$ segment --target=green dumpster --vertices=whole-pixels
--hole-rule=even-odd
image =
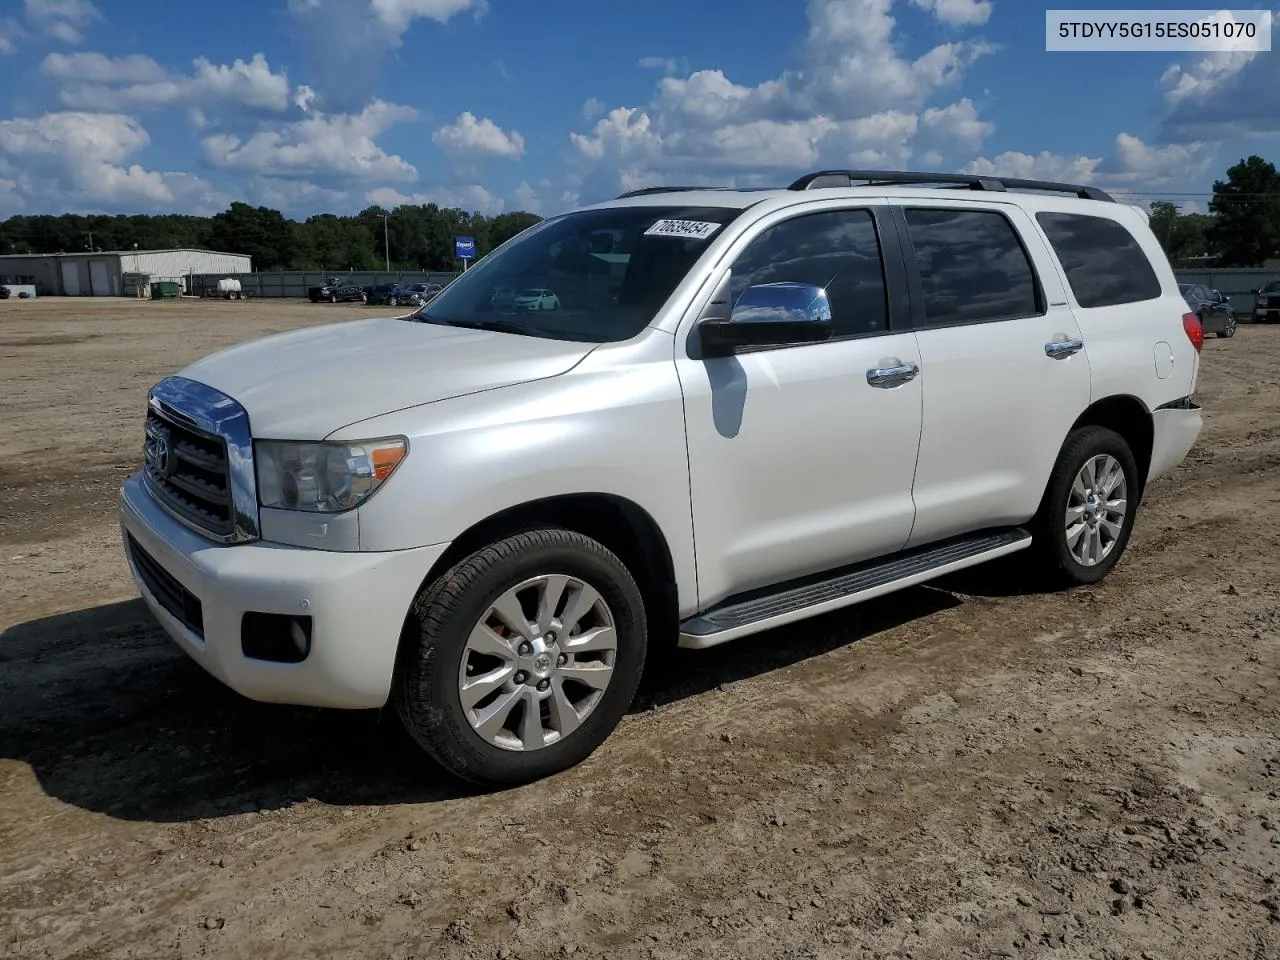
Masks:
[[[181,283],[173,281],[157,281],[152,284],[152,295],[153,299],[174,299],[181,297]]]

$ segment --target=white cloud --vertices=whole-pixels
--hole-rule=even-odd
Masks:
[[[401,205],[420,205],[435,204],[441,208],[453,208],[490,215],[502,212],[505,202],[481,185],[463,185],[454,187],[442,187],[423,192],[406,194],[390,187],[377,188],[366,193],[365,197],[368,202],[389,210]]]
[[[487,0],[371,0],[371,8],[380,21],[398,34],[405,32],[415,19],[429,19],[443,23],[468,10],[474,10],[479,17],[487,11]]]
[[[69,44],[78,44],[84,41],[84,31],[90,24],[103,19],[101,12],[88,0],[25,0],[26,15],[28,22],[48,35]]]
[[[1017,151],[1006,151],[992,158],[980,157],[965,166],[964,172],[982,176],[1001,176],[1024,179],[1036,179],[1069,182],[1092,183],[1096,180],[1096,170],[1103,159],[1078,155],[1060,155],[1045,151],[1033,155]]]
[[[433,133],[432,140],[447,154],[453,157],[477,157],[486,156],[516,159],[524,153],[524,139],[520,133],[515,131],[505,132],[488,118],[476,118],[471,112],[463,112],[454,123],[443,126]]]
[[[584,120],[592,120],[601,115],[605,110],[607,106],[602,100],[593,97],[585,101],[581,110],[581,114]]]
[[[928,108],[921,116],[921,127],[929,142],[941,144],[957,144],[968,149],[976,149],[988,135],[994,132],[995,124],[981,119],[971,99],[965,98],[944,108]]]
[[[1214,144],[1202,142],[1153,146],[1130,134],[1122,132],[1116,136],[1110,156],[1062,155],[1044,151],[1035,155],[1012,151],[1002,153],[991,159],[981,157],[968,164],[964,171],[974,174],[1090,184],[1113,189],[1154,189],[1193,180],[1207,172],[1214,159]]]
[[[10,159],[12,168],[19,171],[14,189],[45,211],[60,202],[68,206],[95,206],[167,209],[178,203],[201,205],[214,199],[213,191],[203,180],[185,173],[151,171],[127,160],[150,144],[150,136],[136,119],[118,114],[58,112],[35,118],[20,118],[0,121],[0,154]]]
[[[0,21],[0,55],[11,53],[17,50],[20,41],[25,38],[25,32],[14,18],[6,18]]]
[[[910,0],[914,5],[933,13],[938,20],[948,25],[957,27],[981,25],[988,21],[993,11],[993,0]]]
[[[281,113],[290,106],[290,85],[285,73],[274,73],[263,53],[257,53],[248,61],[237,58],[231,65],[217,65],[202,57],[194,61],[191,75],[173,75],[151,58],[139,55],[112,59],[100,53],[64,54],[50,53],[41,64],[43,72],[67,84],[60,93],[64,105],[79,109],[114,111],[185,105],[202,111],[219,107],[247,108]]]
[[[424,20],[440,26],[469,11],[478,19],[488,11],[488,0],[289,0],[288,8],[296,30],[295,41],[309,68],[309,78],[328,110],[352,112],[371,99],[378,89],[380,79],[388,65],[395,62],[406,32],[417,21]],[[432,46],[443,42],[440,36],[427,36],[425,46],[414,50],[414,58],[431,55]]]
[[[417,169],[398,155],[389,154],[376,144],[376,138],[396,123],[416,118],[419,113],[412,108],[375,100],[358,114],[329,114],[317,112],[303,120],[259,132],[245,141],[231,134],[211,135],[202,141],[206,157],[216,166],[277,175],[334,175],[370,180],[406,181],[416,179]]]
[[[330,211],[342,208],[350,202],[350,194],[343,190],[327,188],[303,179],[284,179],[269,177],[258,177],[250,182],[248,192],[259,204],[286,212],[301,211],[304,217],[320,210]]]
[[[638,64],[641,68],[658,71],[668,75],[689,73],[688,61],[684,58],[652,56],[641,57]]]
[[[807,0],[809,29],[796,67],[752,86],[736,82],[720,70],[704,69],[679,77],[664,58],[647,58],[641,64],[665,71],[649,104],[619,106],[602,113],[593,102],[583,116],[594,123],[590,130],[570,132],[570,143],[582,160],[594,168],[586,179],[591,191],[602,193],[647,179],[697,184],[700,174],[741,186],[768,177],[768,170],[796,173],[813,167],[842,164],[904,163],[919,150],[953,154],[959,149],[977,150],[994,129],[970,99],[935,102],[947,89],[957,85],[971,65],[997,48],[979,38],[957,39],[934,47],[911,59],[902,56],[896,47],[892,0]],[[956,28],[981,24],[990,16],[990,4],[971,0],[917,0],[939,20]]]
[[[293,103],[304,113],[311,113],[315,101],[317,97],[316,91],[308,85],[303,84],[298,86],[295,90],[293,96]]]
[[[1213,134],[1224,136],[1254,135],[1273,136],[1280,133],[1280,60],[1273,55],[1247,51],[1234,51],[1200,55],[1192,61],[1171,66],[1163,75],[1160,82],[1165,107],[1164,130],[1166,139],[1173,141],[1189,140]]]
[[[118,58],[112,58],[97,52],[65,54],[55,52],[49,54],[41,64],[42,71],[55,79],[114,85],[153,83],[167,79],[167,71],[152,58],[141,55],[130,55]]]

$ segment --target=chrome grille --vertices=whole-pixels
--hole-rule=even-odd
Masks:
[[[235,399],[208,385],[180,376],[170,376],[157,383],[148,393],[144,449],[146,456],[142,477],[156,503],[183,524],[214,541],[228,544],[252,541],[260,538],[252,433],[247,411]]]
[[[230,536],[234,528],[233,501],[226,438],[204,433],[160,414],[154,408],[147,411],[144,447],[144,476],[153,494],[164,505],[190,524],[218,538]]]

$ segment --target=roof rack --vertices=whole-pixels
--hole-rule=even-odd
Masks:
[[[806,174],[792,183],[788,189],[795,191],[834,187],[853,187],[856,181],[866,181],[866,185],[901,184],[938,184],[984,191],[1029,190],[1069,193],[1083,199],[1114,202],[1110,195],[1096,187],[1058,182],[990,176],[899,171],[841,170],[828,170]]]
[[[711,188],[692,186],[652,186],[633,190],[620,194],[617,199],[621,199],[651,195],[672,192],[684,192],[711,189]]]

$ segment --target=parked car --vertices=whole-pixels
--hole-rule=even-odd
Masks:
[[[369,295],[367,302],[374,304],[383,304],[392,306],[409,305],[418,306],[430,301],[444,288],[439,284],[405,283],[398,282],[378,285],[374,287],[367,288]]]
[[[9,299],[11,295],[10,289],[6,286],[0,286],[0,300]]]
[[[1219,293],[1202,284],[1179,284],[1179,289],[1192,312],[1199,318],[1205,334],[1213,333],[1220,337],[1234,337],[1237,327],[1237,319],[1229,301]]]
[[[1251,314],[1253,322],[1260,323],[1267,323],[1280,322],[1280,279],[1263,284],[1255,293],[1253,308]]]
[[[515,298],[514,303],[516,309],[523,310],[559,310],[559,300],[554,292],[546,288],[530,288],[521,291]]]
[[[1021,570],[1067,586],[1100,582],[1122,558],[1148,485],[1184,460],[1203,427],[1196,391],[1203,332],[1142,212],[1090,186],[960,175],[822,171],[775,191],[647,189],[548,218],[509,240],[412,314],[294,331],[208,355],[152,386],[144,414],[144,466],[119,492],[126,562],[149,609],[190,658],[249,699],[336,708],[392,708],[415,740],[448,771],[482,784],[526,783],[585,760],[608,736],[630,705],[646,663],[669,645],[703,649],[811,618],[1013,553]],[[522,311],[500,291],[546,290],[554,279],[560,310]],[[576,239],[603,231],[620,238],[606,273]],[[616,282],[612,302],[594,295]]]
[[[331,277],[326,279],[318,286],[308,288],[308,297],[311,302],[320,302],[325,301],[333,303],[358,300],[363,301],[367,300],[367,293],[364,287],[340,277]]]

